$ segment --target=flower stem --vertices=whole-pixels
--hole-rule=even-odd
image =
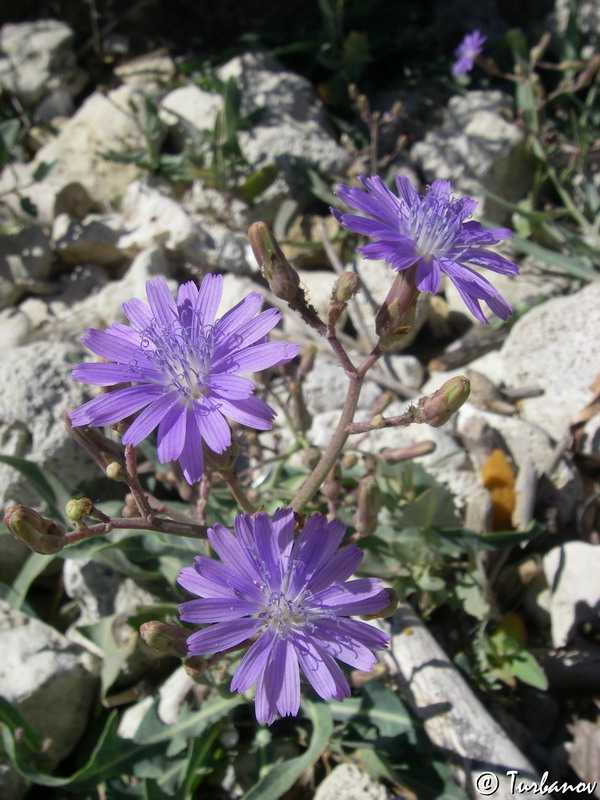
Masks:
[[[258,510],[250,501],[240,486],[236,476],[232,471],[223,471],[219,473],[224,479],[234,498],[245,513],[255,514]]]
[[[65,545],[70,544],[96,536],[104,535],[115,529],[147,530],[181,536],[199,539],[207,538],[207,527],[193,524],[186,524],[170,520],[156,519],[150,524],[146,518],[114,518],[109,522],[86,526],[85,531],[74,530],[64,535]]]
[[[301,512],[318,491],[339,455],[349,435],[347,428],[353,420],[365,376],[370,367],[376,362],[380,355],[380,349],[376,348],[354,372],[349,374],[350,380],[343,408],[333,435],[314,470],[290,503],[290,507],[296,512]]]

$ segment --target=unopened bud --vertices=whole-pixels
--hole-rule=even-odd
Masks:
[[[92,501],[88,498],[81,498],[79,499],[73,499],[67,502],[65,510],[66,515],[70,522],[75,523],[81,521],[83,517],[89,515],[93,507]]]
[[[231,444],[221,453],[216,453],[203,443],[203,453],[206,467],[210,470],[222,473],[232,471],[239,454],[239,448],[235,438],[232,437]]]
[[[415,319],[416,305],[419,294],[412,269],[406,269],[398,273],[386,298],[376,315],[376,331],[380,339],[380,346],[382,350],[388,349],[405,337],[412,327]]]
[[[301,459],[303,464],[311,470],[315,468],[320,459],[321,455],[320,450],[315,447],[310,447],[304,449],[301,453]]]
[[[373,475],[368,475],[359,482],[357,510],[353,518],[353,522],[357,532],[360,537],[371,535],[375,532],[378,522],[378,515],[381,505],[381,492],[376,479]]]
[[[16,505],[9,508],[4,515],[4,523],[14,536],[19,539],[30,548],[33,552],[45,555],[50,555],[60,552],[66,543],[64,528],[52,520],[44,517],[32,509],[22,505]]]
[[[352,687],[358,689],[362,687],[366,684],[381,680],[388,675],[389,670],[386,664],[382,662],[378,662],[374,666],[372,670],[368,672],[361,670],[352,670],[350,674],[350,683]]]
[[[191,678],[196,679],[200,678],[202,675],[210,665],[210,661],[200,656],[193,656],[182,663],[185,671]]]
[[[420,400],[418,407],[419,418],[417,421],[429,424],[433,427],[439,427],[444,424],[456,413],[469,397],[470,389],[470,382],[465,376],[458,376],[449,380],[433,394]]]
[[[109,479],[122,482],[126,482],[127,474],[125,467],[121,463],[114,461],[107,465],[106,470],[106,475]]]
[[[286,259],[270,227],[265,222],[254,222],[248,230],[248,238],[256,259],[271,290],[276,297],[286,301],[296,300],[300,293],[303,298],[305,293],[300,288],[300,277]]]
[[[383,461],[388,464],[393,464],[412,459],[419,456],[425,455],[434,451],[436,447],[436,443],[430,440],[416,442],[404,447],[385,449],[380,455]]]
[[[341,463],[342,470],[349,470],[353,468],[358,462],[358,457],[356,453],[349,452],[343,455]]]
[[[342,491],[341,470],[339,460],[335,463],[325,478],[322,490],[323,494],[328,501],[333,503],[338,499]]]
[[[388,605],[380,611],[372,614],[361,616],[361,619],[366,620],[379,619],[384,619],[391,616],[396,611],[399,602],[398,597],[394,590],[390,588],[386,588],[382,591],[388,594]]]
[[[165,623],[158,621],[151,621],[145,623],[140,626],[140,634],[142,638],[148,645],[165,654],[181,658],[185,657],[188,653],[187,640],[191,634],[189,630],[174,624]]]
[[[345,271],[339,275],[334,284],[331,295],[331,302],[334,304],[341,304],[345,305],[349,300],[357,294],[361,287],[361,282],[359,276],[355,273],[351,271]]]

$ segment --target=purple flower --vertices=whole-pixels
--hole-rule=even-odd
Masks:
[[[371,650],[385,649],[390,637],[366,623],[350,619],[348,615],[377,613],[389,606],[390,596],[377,579],[362,578],[345,582],[362,561],[362,553],[353,543],[336,552],[346,529],[337,519],[329,522],[319,514],[313,514],[298,537],[294,540],[294,512],[286,509],[275,512],[272,519],[265,513],[235,517],[235,535],[219,524],[208,531],[209,542],[223,563],[199,555],[194,566],[181,569],[178,581],[184,588],[202,598],[181,604],[181,620],[194,623],[214,623],[190,635],[187,641],[190,655],[203,655],[222,651],[240,644],[250,637],[259,636],[239,663],[231,683],[231,691],[244,692],[256,683],[255,710],[258,721],[272,724],[278,711],[282,716],[298,714],[300,699],[299,666],[317,694],[324,699],[342,699],[350,694],[350,687],[335,658],[359,669],[371,671],[377,661]]]
[[[455,52],[456,60],[452,67],[452,73],[455,77],[461,75],[468,73],[473,67],[475,57],[482,52],[483,45],[488,38],[478,30],[474,30],[473,32],[466,35],[457,48]]]
[[[104,331],[89,329],[81,341],[93,352],[113,363],[85,363],[76,367],[72,374],[77,380],[99,386],[112,386],[122,383],[137,384],[106,393],[85,403],[69,415],[74,426],[111,424],[140,412],[121,438],[125,444],[137,445],[157,427],[158,458],[162,463],[178,460],[187,481],[192,483],[200,479],[203,469],[202,441],[215,453],[223,453],[231,443],[231,431],[224,417],[259,430],[269,429],[275,413],[267,404],[253,395],[254,383],[237,373],[256,371],[287,362],[298,353],[298,345],[266,341],[266,335],[281,317],[274,308],[257,314],[263,301],[260,293],[251,293],[219,319],[215,320],[222,293],[222,276],[209,274],[203,280],[199,290],[192,281],[181,285],[175,303],[164,279],[160,278],[146,283],[149,306],[137,299],[124,302],[123,309],[132,326],[114,324]]]
[[[484,245],[493,245],[513,234],[506,228],[485,230],[478,222],[469,220],[478,203],[470,198],[453,198],[450,193],[450,182],[436,179],[423,196],[419,196],[407,177],[396,176],[399,197],[387,188],[380,177],[358,177],[365,190],[341,184],[336,193],[348,205],[368,215],[367,217],[344,213],[331,209],[337,220],[348,229],[378,240],[359,248],[367,258],[384,260],[397,271],[414,269],[417,288],[423,292],[438,293],[443,272],[453,282],[471,313],[482,322],[487,322],[478,301],[483,300],[499,318],[508,319],[512,309],[492,285],[472,268],[483,267],[499,273],[510,275],[518,274],[518,266],[494,252],[487,250]]]

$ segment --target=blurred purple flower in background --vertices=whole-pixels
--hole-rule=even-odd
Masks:
[[[144,408],[124,433],[122,439],[125,444],[137,445],[158,426],[157,441],[158,457],[161,463],[178,460],[187,481],[192,483],[200,479],[203,471],[202,441],[215,453],[223,453],[231,443],[231,431],[224,417],[259,430],[270,429],[275,413],[267,404],[253,395],[254,383],[237,373],[257,371],[289,361],[298,353],[298,345],[266,341],[266,335],[278,322],[280,315],[274,308],[257,314],[263,301],[260,294],[252,292],[220,319],[215,320],[222,293],[222,276],[208,274],[199,288],[192,282],[182,284],[175,303],[164,279],[158,278],[146,283],[149,306],[136,298],[124,303],[122,308],[133,327],[117,323],[102,331],[89,329],[81,341],[91,350],[111,363],[85,363],[76,367],[72,373],[77,380],[97,386],[112,386],[123,383],[138,384],[106,393],[85,403],[70,414],[71,424],[101,426],[123,420]]]
[[[419,196],[407,177],[397,176],[396,181],[399,196],[395,195],[379,177],[358,177],[364,189],[341,184],[336,191],[342,201],[369,216],[347,214],[331,209],[337,220],[346,228],[377,240],[359,248],[367,258],[384,260],[397,271],[414,269],[416,287],[423,292],[438,293],[443,273],[447,276],[454,284],[471,313],[482,322],[487,322],[479,303],[484,300],[494,314],[505,320],[511,315],[511,308],[492,285],[472,268],[481,267],[507,275],[518,275],[518,265],[485,248],[513,235],[508,229],[502,228],[486,230],[477,222],[470,219],[477,204],[472,198],[452,198],[450,182],[436,179],[423,196]]]
[[[456,60],[452,67],[452,73],[455,77],[461,75],[468,73],[473,67],[475,57],[482,52],[483,45],[488,38],[478,30],[474,30],[473,32],[466,35],[457,48],[455,52]]]
[[[231,691],[244,692],[256,683],[255,706],[257,721],[272,724],[278,711],[282,716],[298,714],[300,700],[300,666],[316,693],[324,699],[342,699],[350,694],[350,687],[335,658],[361,670],[371,671],[376,663],[372,650],[386,649],[389,637],[374,627],[347,616],[374,614],[389,607],[390,594],[377,579],[365,578],[346,581],[362,561],[363,553],[353,543],[336,552],[346,529],[337,519],[329,522],[320,514],[313,514],[298,537],[294,540],[294,512],[290,510],[277,510],[271,519],[267,513],[235,517],[235,535],[219,524],[208,531],[209,542],[223,563],[199,555],[193,566],[182,569],[177,581],[186,589],[203,599],[189,601],[181,605],[181,620],[194,623],[213,623],[187,638],[190,655],[203,655],[227,650],[258,634],[257,638],[240,662],[231,682]]]

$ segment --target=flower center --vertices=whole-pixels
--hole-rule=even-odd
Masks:
[[[460,201],[442,201],[433,196],[429,195],[411,207],[408,218],[405,224],[408,229],[410,238],[414,240],[417,255],[423,258],[439,257],[447,254],[452,248],[462,225],[462,219]]]
[[[302,605],[287,598],[284,593],[279,590],[275,590],[271,592],[267,602],[268,610],[267,614],[269,618],[277,623],[280,628],[295,628],[303,626],[309,621],[310,615]]]
[[[204,331],[197,313],[189,308],[180,308],[178,317],[167,324],[160,323],[156,320],[142,333],[141,348],[143,354],[181,396],[187,400],[197,400],[208,392],[210,388],[204,383],[210,374],[212,359],[214,352],[214,343],[211,330]]]

